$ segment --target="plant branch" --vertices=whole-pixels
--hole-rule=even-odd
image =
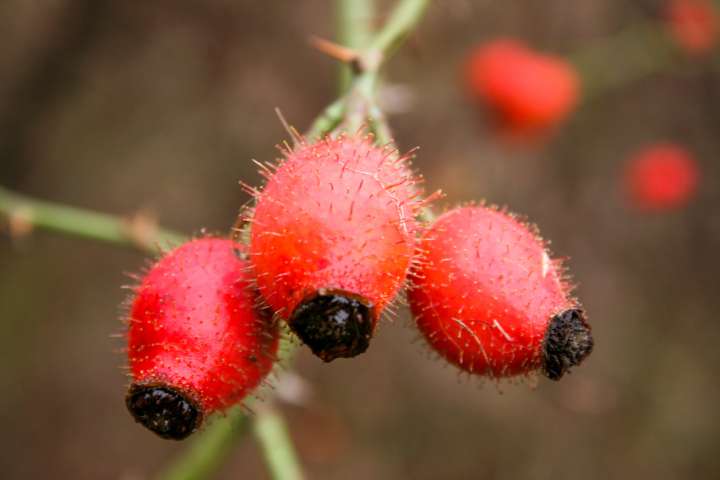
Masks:
[[[258,406],[257,414],[252,425],[254,434],[259,443],[273,480],[300,480],[304,478],[290,437],[288,428],[279,412],[271,405]]]
[[[163,480],[199,480],[207,478],[218,469],[231,450],[234,444],[247,430],[247,419],[239,406],[228,412],[225,418],[216,418],[192,443],[190,448],[186,451],[178,462],[174,464],[165,472],[157,478]]]
[[[584,101],[592,101],[607,92],[647,76],[669,69],[681,58],[681,52],[667,32],[663,24],[653,21],[645,21],[631,26],[614,35],[596,40],[569,56],[569,60],[577,68],[582,80]]]
[[[375,0],[337,0],[337,42],[343,46],[360,51],[366,47],[371,38],[372,32],[372,22],[375,17]],[[340,85],[339,92],[341,95],[346,93],[351,84],[355,74],[353,65],[343,63],[340,67]]]
[[[376,35],[370,45],[370,49],[382,53],[382,62],[386,60],[400,47],[402,43],[418,24],[429,6],[431,0],[401,0],[391,14],[383,29]]]
[[[137,248],[146,251],[156,251],[158,246],[177,245],[185,240],[184,235],[157,227],[152,221],[139,215],[125,218],[36,199],[21,195],[0,187],[0,217],[6,217],[11,227],[24,231],[40,228],[73,236],[106,242],[122,246]]]
[[[430,0],[400,0],[382,29],[370,39],[367,48],[359,53],[362,70],[355,75],[352,85],[324,110],[312,124],[305,136],[312,140],[325,135],[336,129],[343,129],[353,132],[366,123],[376,135],[378,143],[388,143],[391,139],[390,131],[384,116],[376,101],[376,93],[379,81],[379,72],[383,64],[399,47],[419,22],[430,3]],[[341,3],[362,3],[358,0],[337,0]],[[347,21],[352,21],[345,16],[339,16]],[[338,31],[346,31],[341,26]]]

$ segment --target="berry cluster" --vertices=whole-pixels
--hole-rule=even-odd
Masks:
[[[181,439],[198,429],[205,417],[237,403],[265,379],[277,357],[279,319],[323,361],[356,356],[367,349],[380,318],[402,290],[406,288],[411,312],[431,348],[462,370],[495,379],[541,371],[550,379],[557,380],[591,353],[594,342],[583,312],[571,294],[560,264],[552,259],[534,229],[506,212],[483,206],[457,207],[431,222],[417,177],[410,168],[409,159],[390,147],[378,147],[371,135],[340,135],[286,149],[284,161],[263,169],[267,182],[262,190],[250,189],[255,197],[255,208],[244,214],[248,219],[247,246],[221,238],[200,238],[169,252],[147,272],[136,292],[129,314],[129,357],[132,382],[126,400],[134,419],[164,438]]]

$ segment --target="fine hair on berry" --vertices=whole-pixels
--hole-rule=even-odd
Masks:
[[[558,380],[572,367],[581,363],[592,351],[594,342],[583,311],[569,293],[570,288],[564,280],[559,262],[551,260],[542,241],[534,230],[507,213],[486,206],[467,206],[454,209],[440,216],[424,234],[419,247],[417,265],[411,276],[411,286],[408,291],[409,304],[417,325],[429,344],[438,354],[465,371],[494,378],[517,376],[540,370],[550,379]]]
[[[276,356],[278,344],[278,329],[269,315],[256,308],[258,300],[249,278],[247,261],[243,259],[244,247],[229,240],[217,238],[202,238],[188,242],[165,255],[150,268],[137,288],[129,311],[128,356],[132,382],[126,398],[127,408],[137,421],[163,438],[181,440],[197,430],[208,415],[236,404],[261,383],[271,369]]]
[[[414,252],[417,227],[415,216],[419,207],[416,180],[409,167],[407,158],[391,148],[375,146],[372,135],[360,134],[325,138],[310,144],[301,139],[296,148],[284,150],[285,158],[278,166],[263,170],[268,182],[261,192],[255,192],[256,200],[250,235],[250,258],[255,270],[258,289],[268,304],[315,354],[325,361],[358,355],[367,349],[380,315],[402,287]]]

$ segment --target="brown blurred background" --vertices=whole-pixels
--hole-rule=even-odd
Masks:
[[[460,89],[459,68],[473,43],[500,35],[514,35],[543,50],[567,55],[646,18],[657,18],[663,2],[631,0],[517,0],[497,1],[441,0],[432,7],[417,34],[391,63],[387,76],[406,108],[390,117],[401,149],[422,146],[415,164],[426,176],[428,190],[443,188],[449,196],[441,205],[484,198],[528,215],[551,240],[554,254],[567,258],[593,326],[598,347],[587,363],[557,384],[541,379],[537,386],[485,383],[462,376],[429,355],[403,311],[400,320],[384,324],[367,355],[326,365],[303,351],[296,360],[297,372],[310,383],[314,395],[306,407],[284,407],[307,474],[310,479],[491,479],[720,478],[720,339],[718,275],[720,264],[720,79],[717,58],[679,61],[674,68],[631,82],[586,103],[548,143],[529,149],[499,144]],[[227,231],[241,205],[248,200],[236,180],[257,184],[260,178],[249,159],[272,160],[279,156],[274,146],[287,136],[272,110],[278,106],[301,131],[335,95],[337,65],[305,45],[308,35],[334,36],[334,14],[331,1],[261,2],[234,0],[2,0],[0,10],[0,185],[43,198],[123,215],[143,208],[156,213],[163,225],[186,232]],[[122,331],[120,319],[126,273],[141,270],[145,257],[131,251],[39,231],[21,240],[0,234],[0,473],[0,478],[147,479],[183,451],[184,445],[161,440],[135,424],[125,410],[121,342],[109,336]],[[627,209],[618,183],[626,155],[657,139],[681,142],[697,155],[703,170],[699,195],[685,211],[644,216]],[[268,478],[253,439],[243,439],[217,478]],[[622,68],[623,51],[619,51],[603,68]]]

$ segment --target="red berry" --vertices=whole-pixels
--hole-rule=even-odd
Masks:
[[[339,357],[352,357],[366,350],[380,314],[403,285],[414,250],[417,226],[414,218],[418,207],[415,181],[405,158],[394,150],[377,147],[369,136],[342,136],[322,140],[312,144],[300,143],[273,172],[266,172],[268,180],[262,192],[258,194],[251,230],[250,251],[260,292],[272,309],[288,322],[291,328],[314,353],[327,362]]]
[[[528,226],[507,214],[488,207],[461,207],[442,215],[424,235],[419,250],[421,258],[411,278],[412,286],[408,292],[410,306],[419,328],[433,349],[449,361],[466,371],[495,378],[525,374],[538,369],[551,379],[558,380],[572,366],[579,364],[593,349],[593,340],[582,311],[569,294],[569,286],[564,282],[559,262],[551,260],[541,239]]]
[[[682,207],[691,199],[696,192],[699,181],[699,172],[697,163],[693,156],[682,147],[671,144],[657,144],[646,148],[631,157],[626,168],[625,180],[627,193],[634,205],[643,210],[664,210]]]
[[[204,238],[189,242],[167,254],[148,271],[137,290],[131,307],[129,319],[129,362],[133,381],[126,399],[127,407],[138,422],[164,438],[180,440],[194,432],[208,415],[237,403],[259,384],[271,369],[278,346],[278,331],[269,318],[259,315],[254,308],[257,296],[249,289],[248,263],[237,255],[244,247],[229,240],[213,238]]]
[[[669,0],[667,14],[670,32],[678,43],[690,54],[703,54],[713,48],[717,40],[719,19],[715,8],[709,0]]]
[[[579,93],[579,82],[578,75],[570,64],[562,58],[535,52],[518,41],[510,39],[500,39],[476,47],[470,54],[466,72],[466,78],[470,94],[474,99],[487,104],[497,115],[501,127],[512,133],[523,135],[540,133],[564,120],[577,104]]]

